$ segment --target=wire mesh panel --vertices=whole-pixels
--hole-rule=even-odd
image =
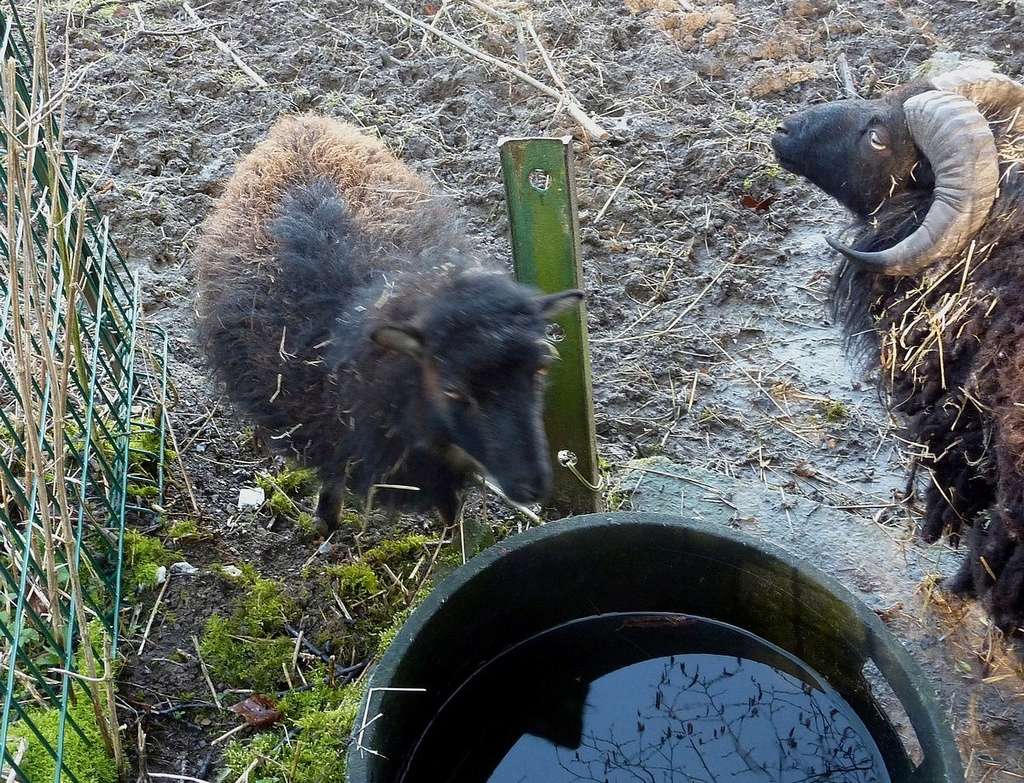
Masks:
[[[161,333],[139,329],[137,282],[110,238],[109,225],[93,204],[75,158],[64,153],[60,123],[64,90],[49,90],[41,2],[32,23],[23,25],[12,2],[0,7],[3,58],[0,97],[0,253],[6,265],[0,284],[0,675],[3,679],[0,725],[0,780],[86,782],[117,776],[123,768],[112,682],[119,630],[125,515],[160,500],[163,490],[164,406],[166,339]],[[71,761],[69,748],[92,749],[88,765]],[[150,351],[136,350],[145,341]]]

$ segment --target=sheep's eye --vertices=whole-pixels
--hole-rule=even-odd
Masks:
[[[457,389],[453,388],[446,388],[443,393],[444,393],[445,397],[453,401],[460,402],[467,402],[467,396]]]
[[[535,374],[537,378],[544,378],[548,373],[549,367],[546,365],[537,368]]]
[[[887,145],[886,145],[877,131],[872,130],[869,137],[869,141],[873,149],[881,151],[887,149]]]

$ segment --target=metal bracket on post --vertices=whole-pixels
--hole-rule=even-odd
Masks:
[[[509,217],[516,280],[550,294],[582,286],[572,152],[568,138],[504,138],[499,144]],[[550,504],[564,515],[601,511],[585,304],[577,308],[561,315],[548,334],[561,358],[551,369],[545,408],[545,421],[554,473],[554,490]]]

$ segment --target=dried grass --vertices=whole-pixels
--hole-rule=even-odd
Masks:
[[[926,381],[926,364],[934,358],[938,358],[942,388],[947,388],[944,347],[956,342],[970,318],[978,313],[979,307],[987,314],[998,305],[997,295],[988,288],[977,283],[975,273],[986,264],[998,246],[995,242],[979,245],[973,241],[954,261],[933,266],[922,276],[920,284],[890,306],[890,310],[900,314],[881,341],[882,369],[891,382],[897,376],[910,377],[916,385]],[[1001,160],[1006,167],[1004,177],[1024,177],[1024,120],[1018,113],[1012,117],[992,122],[997,134],[997,146]],[[964,395],[981,409],[982,404],[965,389]],[[961,281],[957,288],[949,288],[950,279]]]

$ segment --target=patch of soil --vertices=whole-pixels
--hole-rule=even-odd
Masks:
[[[552,101],[411,28],[370,0],[285,4],[261,0],[216,0],[199,7],[204,22],[270,86],[259,87],[190,20],[176,1],[96,3],[52,18],[52,61],[90,70],[72,99],[66,140],[103,184],[96,196],[142,282],[146,320],[168,330],[177,406],[171,413],[196,507],[177,476],[166,505],[168,519],[195,517],[213,538],[182,553],[201,573],[172,580],[143,655],[125,671],[123,691],[138,707],[209,698],[197,661],[186,654],[210,612],[225,611],[226,595],[207,571],[213,563],[252,563],[266,576],[294,583],[317,546],[289,525],[268,527],[268,519],[236,511],[237,492],[266,464],[207,377],[191,335],[196,231],[236,160],[253,146],[282,112],[312,109],[364,126],[458,200],[470,231],[486,254],[510,261],[496,142],[503,135],[574,134],[600,454],[614,472],[629,459],[657,455],[843,508],[845,514],[882,523],[909,548],[913,520],[890,500],[905,481],[902,452],[868,382],[850,369],[825,304],[833,259],[819,237],[842,222],[837,206],[779,170],[767,145],[770,132],[786,112],[842,94],[834,63],[845,52],[857,87],[867,97],[907,79],[936,50],[989,59],[1018,79],[1024,69],[1024,11],[1019,2],[770,0],[723,4],[693,0],[583,0],[571,3],[491,1],[503,14],[527,10],[552,60],[582,105],[613,133],[606,143],[590,143]],[[971,780],[998,780],[999,769],[1024,773],[1020,681],[1011,677],[987,685],[984,653],[952,648],[939,622],[920,607],[911,621],[928,629],[913,650],[930,668],[966,658],[962,684],[982,706],[972,714],[947,688],[941,694],[971,760]],[[149,768],[201,777],[216,768],[217,751],[208,742],[234,722],[185,710],[147,718]],[[422,18],[434,12],[437,26],[546,80],[546,65],[515,27],[466,3],[403,5]],[[401,527],[438,532],[433,520],[406,518]],[[360,545],[350,532],[331,557]],[[508,530],[508,514],[495,508],[492,515]],[[866,581],[835,575],[857,591]]]

